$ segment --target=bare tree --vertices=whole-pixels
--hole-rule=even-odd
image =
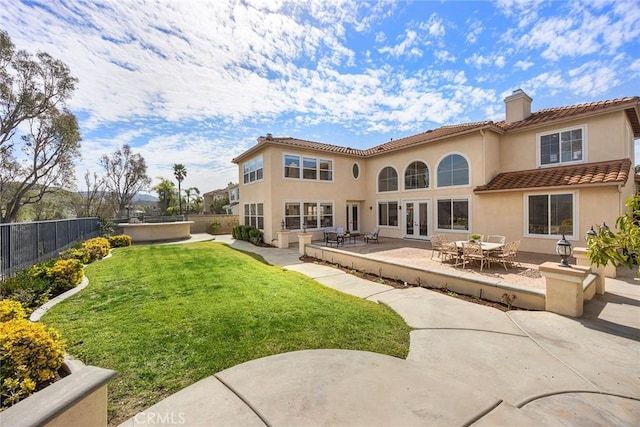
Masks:
[[[106,187],[114,198],[114,202],[119,216],[124,215],[126,206],[130,204],[135,195],[149,186],[151,182],[151,178],[146,174],[147,168],[145,160],[140,154],[133,154],[129,145],[125,144],[122,148],[117,150],[110,155],[103,155],[100,160],[100,164],[106,170],[105,183]]]
[[[74,167],[72,162],[80,156],[80,135],[76,117],[65,108],[65,103],[73,91],[77,80],[71,76],[68,67],[62,62],[41,51],[34,57],[25,51],[17,51],[7,33],[0,30],[0,222],[13,222],[23,206],[40,202],[44,196],[73,186]],[[16,139],[17,130],[26,132]]]
[[[107,204],[107,195],[105,191],[106,186],[104,177],[99,177],[95,171],[92,176],[87,169],[84,176],[86,190],[81,193],[73,201],[75,212],[78,217],[112,216],[114,212],[108,213],[104,211]]]

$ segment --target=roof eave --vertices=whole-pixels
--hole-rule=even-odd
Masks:
[[[573,184],[568,184],[555,186],[533,187],[525,187],[493,190],[475,189],[472,191],[476,194],[496,193],[517,192],[528,192],[541,191],[565,189],[571,190],[573,189],[590,187],[588,188],[599,187],[616,186],[620,187],[624,185],[624,182],[616,181],[611,181],[613,182],[601,183]]]
[[[367,154],[365,157],[373,157],[397,151],[414,148],[421,145],[439,142],[452,138],[485,130],[490,130],[500,134],[504,134],[505,130],[492,123],[485,125],[443,136],[431,139],[427,139],[403,146],[384,150],[382,150]],[[383,143],[379,146],[385,145]]]

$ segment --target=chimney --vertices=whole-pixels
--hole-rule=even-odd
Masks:
[[[504,99],[506,116],[505,119],[508,124],[523,120],[531,115],[531,104],[532,100],[522,89],[516,89],[512,94]]]
[[[267,133],[266,135],[266,139],[268,140],[272,140],[273,138],[272,134],[271,133]]]

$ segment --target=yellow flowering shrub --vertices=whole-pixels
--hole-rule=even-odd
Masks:
[[[88,240],[84,242],[82,246],[88,250],[90,254],[89,261],[90,262],[101,259],[106,256],[111,248],[110,244],[108,239],[103,237],[96,237]]]
[[[8,299],[0,300],[0,322],[4,322],[18,318],[19,319],[26,318],[26,313],[22,305],[18,302],[13,300]]]
[[[3,409],[10,406],[25,398],[54,379],[57,371],[63,363],[65,350],[64,343],[60,338],[59,334],[54,328],[46,328],[43,324],[30,322],[20,312],[24,313],[23,307],[16,308],[14,304],[6,303],[4,299],[0,304],[3,310],[16,315],[9,320],[0,322],[0,395]]]
[[[91,254],[90,250],[84,246],[82,247],[76,247],[68,249],[60,253],[59,257],[62,259],[76,259],[80,261],[84,264],[88,264],[90,262]]]
[[[74,259],[61,259],[56,261],[52,266],[48,268],[47,275],[50,278],[52,286],[52,295],[57,295],[75,287],[82,282],[83,274],[83,265],[81,261]]]
[[[132,242],[132,240],[131,236],[123,234],[119,234],[121,235],[115,235],[108,238],[110,244],[112,248],[131,246]]]

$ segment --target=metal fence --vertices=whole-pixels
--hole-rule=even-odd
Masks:
[[[58,256],[59,252],[64,250],[76,243],[99,235],[99,225],[98,218],[79,218],[65,220],[34,222],[0,224],[0,279],[8,276],[12,276],[18,271],[39,262],[44,261]]]

